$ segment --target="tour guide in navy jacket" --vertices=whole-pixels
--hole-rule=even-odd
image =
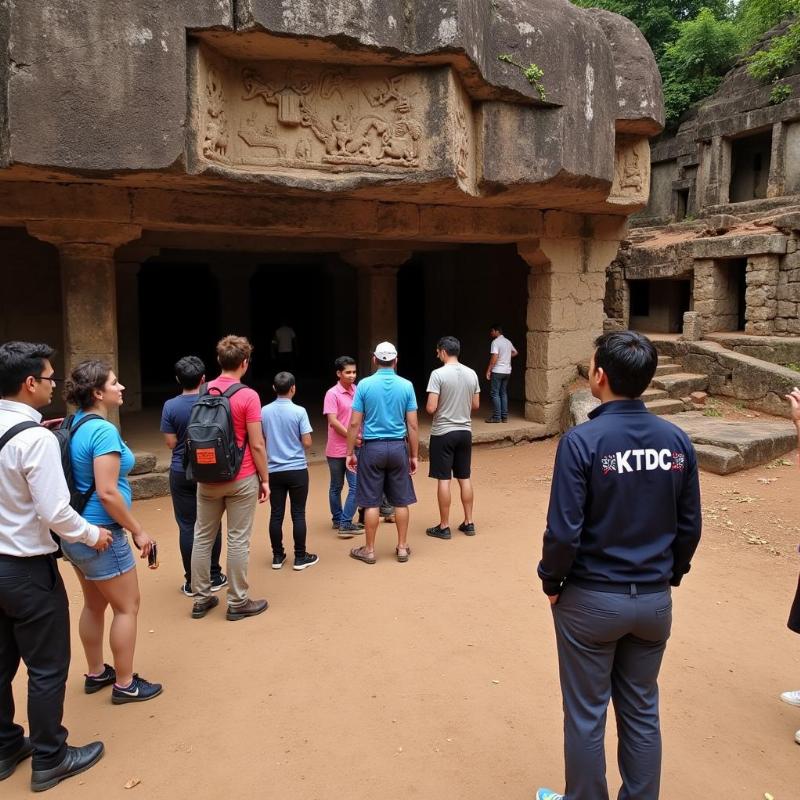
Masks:
[[[700,496],[696,456],[687,435],[675,425],[648,412],[639,397],[654,376],[658,356],[651,342],[640,334],[628,331],[605,334],[598,339],[588,375],[592,394],[602,401],[587,421],[564,434],[557,449],[542,557],[537,571],[553,608],[565,718],[566,795],[540,789],[537,800],[607,800],[604,745],[605,716],[609,699],[613,697],[620,743],[618,755],[623,784],[619,800],[655,800],[659,793],[661,752],[657,679],[671,624],[670,585],[677,586],[688,570],[701,533]]]

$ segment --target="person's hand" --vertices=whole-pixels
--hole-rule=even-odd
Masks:
[[[260,481],[259,485],[258,502],[259,504],[263,504],[268,500],[270,496],[270,492],[269,485],[268,481]]]
[[[418,464],[419,460],[418,457],[409,457],[409,473],[411,476],[415,475],[418,469]]]
[[[105,528],[101,527],[99,529],[99,537],[96,543],[93,547],[97,552],[102,552],[108,549],[112,542],[113,538],[112,532]]]
[[[142,529],[139,533],[131,534],[135,545],[140,551],[140,558],[144,559],[149,556],[152,546],[154,543],[150,536]]]
[[[488,371],[488,369],[485,376],[487,381],[490,381],[491,379],[491,371]]]
[[[792,391],[784,397],[791,403],[791,417],[795,424],[800,424],[800,390],[798,387],[794,387]]]
[[[555,595],[549,595],[548,598],[549,601],[551,606],[555,606],[558,603],[559,599],[559,595],[557,594]]]
[[[358,459],[354,453],[347,456],[346,463],[346,468],[350,471],[355,473],[357,471]]]

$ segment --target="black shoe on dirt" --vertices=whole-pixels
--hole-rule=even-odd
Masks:
[[[458,526],[458,530],[466,535],[471,536],[476,536],[476,529],[474,523],[468,523],[464,522]]]
[[[426,529],[426,532],[429,536],[440,539],[447,540],[451,539],[451,532],[449,527],[442,528],[440,525],[436,525],[436,526]]]
[[[97,692],[105,687],[113,684],[116,680],[116,674],[114,668],[107,664],[104,664],[104,670],[100,675],[92,676],[87,674],[85,677],[84,690],[86,694],[92,694]]]

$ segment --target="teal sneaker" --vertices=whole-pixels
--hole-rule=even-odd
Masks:
[[[565,800],[565,796],[548,789],[544,788],[539,788],[536,794],[535,800]]]

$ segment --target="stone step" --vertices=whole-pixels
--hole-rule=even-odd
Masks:
[[[658,365],[674,364],[676,359],[670,356],[661,355],[659,352],[658,361]]]
[[[744,459],[738,451],[709,444],[695,444],[695,450],[700,468],[718,475],[726,475],[741,470],[744,466]]]
[[[657,388],[665,390],[672,397],[678,398],[689,395],[695,391],[707,391],[708,385],[708,377],[705,375],[690,373],[678,372],[666,374],[668,375],[656,376],[651,383]]]
[[[656,368],[655,375],[657,376],[667,375],[681,372],[682,368],[679,364],[669,363],[664,363],[660,361]]]
[[[661,389],[651,386],[642,393],[641,398],[644,402],[646,402],[664,399],[669,397],[668,393]]]
[[[666,398],[647,401],[645,401],[645,407],[652,413],[658,415],[665,415],[683,412],[685,408],[682,401],[670,398]]]

